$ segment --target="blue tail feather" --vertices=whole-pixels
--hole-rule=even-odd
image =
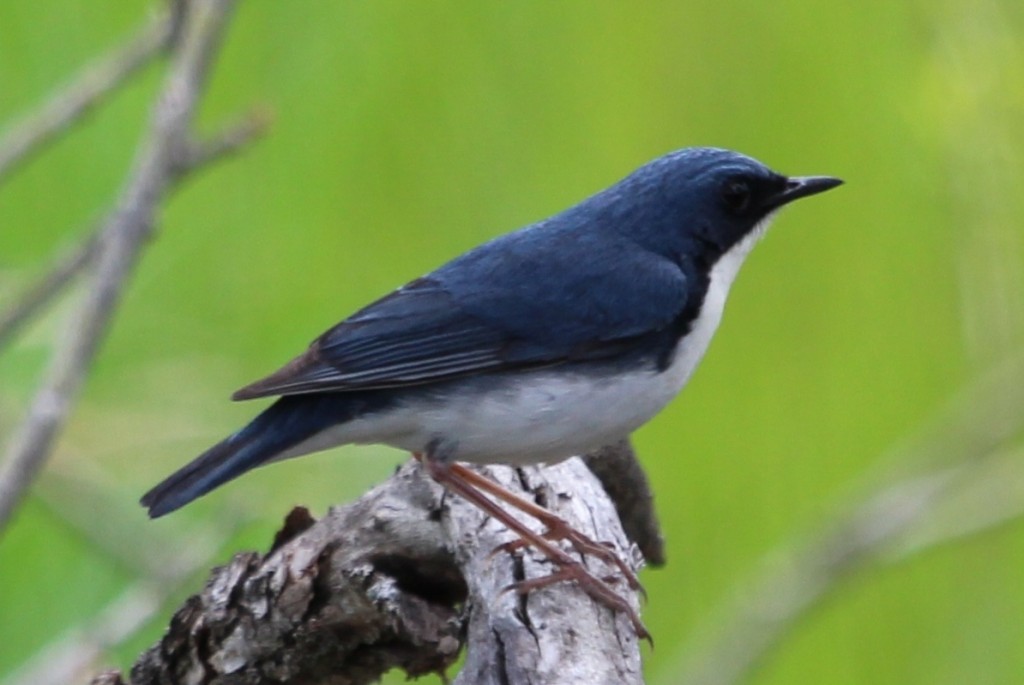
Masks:
[[[366,403],[348,395],[331,394],[285,397],[279,399],[244,428],[214,446],[154,487],[141,498],[141,504],[147,508],[151,517],[156,518],[174,511],[223,484],[259,466],[272,461],[282,453],[310,438],[326,428],[349,420],[366,407]]]

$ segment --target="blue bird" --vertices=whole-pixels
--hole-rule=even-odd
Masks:
[[[498,486],[453,462],[523,464],[558,461],[622,439],[651,419],[684,387],[705,352],[720,321],[727,294],[742,263],[780,208],[795,200],[834,188],[842,182],[829,176],[786,177],[747,156],[721,149],[689,147],[655,159],[609,188],[552,217],[487,242],[358,311],[314,340],[306,352],[269,376],[235,392],[234,400],[280,397],[250,423],[150,490],[141,500],[153,518],[166,515],[257,466],[346,444],[384,443],[419,455],[435,479],[493,513],[523,536],[522,525],[479,492]],[[548,540],[535,534],[525,537],[574,574],[594,597],[622,610],[606,586]],[[560,527],[556,518],[539,516],[544,523],[574,544],[590,541]],[[643,628],[628,609],[640,634]]]

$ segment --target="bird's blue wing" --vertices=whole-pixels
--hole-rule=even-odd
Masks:
[[[356,313],[315,340],[307,351],[277,372],[234,393],[236,399],[320,392],[389,388],[430,383],[467,375],[608,356],[646,335],[659,333],[677,321],[686,304],[686,279],[675,264],[632,251],[610,253],[606,262],[572,263],[573,250],[559,251],[549,235],[538,247],[519,241],[511,246],[494,241],[405,286]]]

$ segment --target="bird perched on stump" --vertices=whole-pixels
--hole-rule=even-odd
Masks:
[[[632,586],[637,582],[630,569],[611,552],[540,507],[513,494],[459,463],[522,465],[558,461],[622,439],[654,417],[684,387],[705,352],[721,318],[728,291],[742,263],[780,208],[795,200],[835,188],[841,180],[824,176],[788,177],[749,157],[719,148],[687,148],[654,159],[609,188],[552,217],[487,242],[360,310],[315,339],[305,352],[278,371],[235,392],[234,399],[279,398],[252,421],[150,490],[141,500],[153,518],[166,515],[257,466],[346,444],[382,443],[413,452],[436,480],[488,512],[548,556],[559,569],[549,577],[520,582],[522,592],[561,580],[574,580],[596,600],[628,614],[638,634],[648,636],[636,613],[606,580],[595,576],[556,543],[565,539],[581,553],[600,556],[614,563]],[[543,535],[524,525],[484,493],[527,512],[548,528]]]

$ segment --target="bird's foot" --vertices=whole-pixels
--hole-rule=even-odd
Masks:
[[[614,611],[622,612],[628,617],[637,636],[648,641],[653,648],[653,639],[631,604],[611,588],[607,582],[593,575],[579,562],[570,559],[568,564],[561,560],[551,559],[561,567],[549,575],[520,581],[506,586],[503,591],[514,591],[518,594],[526,594],[562,581],[573,581],[594,600]]]
[[[614,550],[612,543],[595,541],[552,512],[537,504],[501,487],[489,479],[459,464],[453,464],[449,467],[457,476],[464,479],[476,487],[498,498],[534,518],[546,528],[543,538],[550,541],[567,541],[577,553],[585,557],[589,555],[617,568],[631,589],[639,591],[646,600],[646,593],[631,566],[624,561]],[[521,537],[519,539],[498,547],[495,552],[503,550],[510,552],[530,545],[529,541]]]
[[[584,557],[589,556],[600,560],[618,569],[619,575],[608,576],[604,582],[615,582],[623,578],[631,590],[638,591],[645,600],[647,599],[646,591],[631,568],[614,550],[611,543],[595,541],[572,527],[566,522],[552,515],[550,519],[544,521],[544,525],[550,525],[553,519],[559,525],[551,526],[543,535],[544,539],[551,541],[567,541],[577,553]],[[510,553],[531,546],[525,539],[520,538],[497,546],[491,553],[492,556],[500,552]]]
[[[582,563],[554,544],[552,540],[566,540],[581,554],[595,556],[616,567],[632,589],[642,589],[631,568],[607,546],[592,540],[546,509],[517,495],[478,473],[461,465],[444,460],[414,454],[425,466],[434,479],[502,523],[519,536],[521,543],[512,543],[511,550],[521,547],[531,547],[541,552],[558,568],[550,575],[513,584],[509,588],[523,594],[564,580],[576,581],[583,590],[596,601],[614,611],[620,611],[626,614],[638,636],[652,642],[651,637],[630,603],[613,589],[610,584],[591,573]],[[542,523],[548,529],[545,535],[531,529],[487,497],[484,492],[519,509]]]

